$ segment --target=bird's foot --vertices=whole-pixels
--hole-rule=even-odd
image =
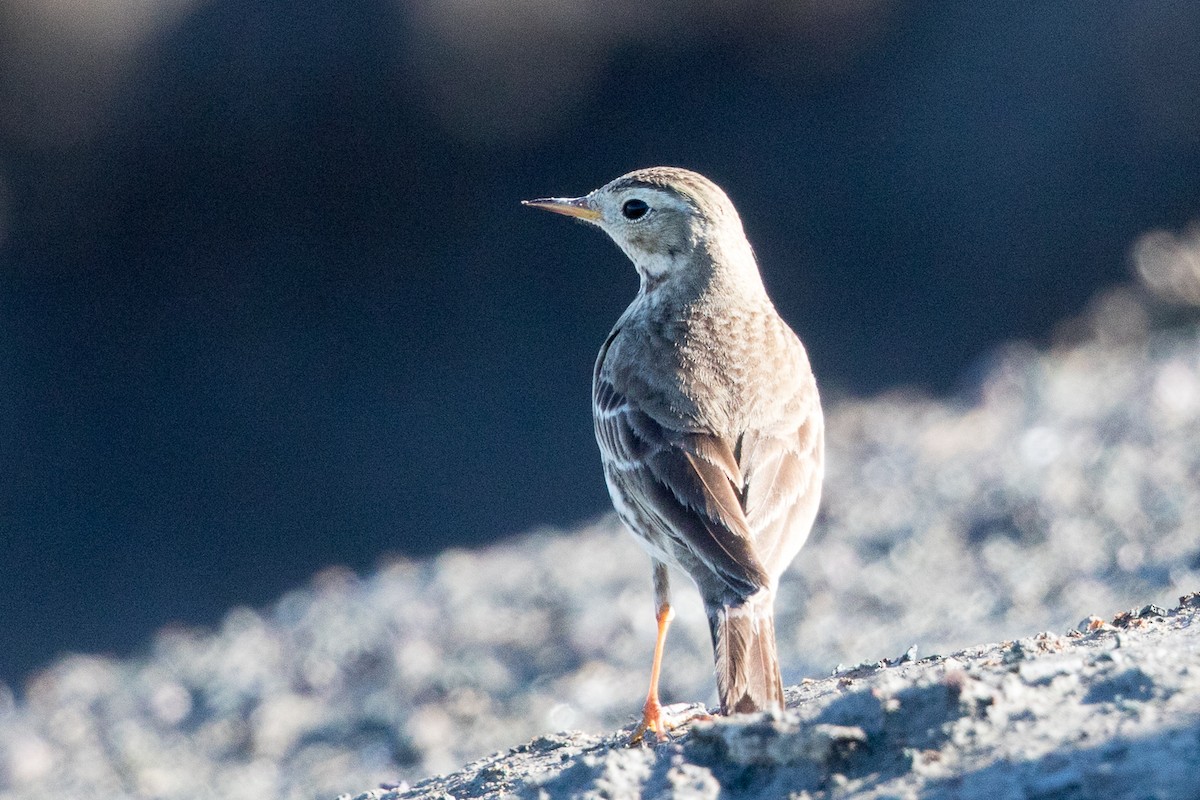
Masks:
[[[630,747],[647,742],[647,733],[652,733],[654,743],[669,739],[671,732],[687,726],[694,721],[712,719],[712,715],[707,712],[703,705],[696,703],[674,705],[664,708],[660,703],[648,701],[643,708],[643,719],[634,730],[627,743]]]
[[[644,743],[647,732],[653,733],[656,741],[666,737],[670,727],[663,714],[663,707],[652,697],[647,701],[643,708],[643,718],[632,734],[628,742],[630,746]]]

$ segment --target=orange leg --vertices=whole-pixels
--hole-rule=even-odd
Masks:
[[[654,652],[648,696],[643,708],[643,717],[642,728],[652,730],[659,735],[665,734],[667,729],[662,718],[662,708],[659,698],[658,690],[660,678],[662,661],[667,633],[670,623],[674,616],[674,610],[669,604],[659,607],[656,617],[658,630]]]
[[[674,613],[669,604],[659,605],[656,616],[658,625],[658,630],[651,673],[649,692],[643,708],[643,718],[631,737],[630,742],[635,744],[641,741],[647,731],[653,731],[657,737],[665,736],[669,727],[663,718],[658,689],[660,676],[661,664],[667,632]]]
[[[665,565],[656,561],[654,565],[654,579],[656,606],[657,634],[652,666],[649,691],[643,709],[643,718],[629,741],[633,744],[642,740],[646,731],[653,731],[657,737],[665,736],[669,727],[663,718],[658,689],[666,637],[670,623],[674,616],[674,611],[669,602],[669,590],[667,569]]]

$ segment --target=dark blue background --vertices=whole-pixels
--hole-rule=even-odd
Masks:
[[[739,206],[777,305],[805,340],[828,399],[906,385],[949,392],[994,344],[1017,336],[1042,341],[1100,287],[1126,280],[1128,245],[1150,227],[1178,228],[1200,213],[1200,6],[1189,3],[886,3],[862,30],[776,31],[768,3],[747,20],[705,20],[673,38],[612,34],[587,59],[592,71],[555,97],[505,109],[504,71],[458,69],[452,54],[432,84],[414,80],[414,56],[436,67],[441,57],[402,5],[380,0],[284,4],[205,1],[140,49],[95,128],[62,143],[0,130],[0,172],[7,184],[8,234],[0,245],[0,509],[4,549],[0,596],[0,679],[15,681],[62,650],[128,652],[164,622],[212,623],[233,603],[264,604],[331,562],[368,570],[386,552],[417,555],[595,517],[608,507],[590,426],[589,379],[596,348],[637,287],[633,271],[600,233],[519,207],[519,198],[582,193],[632,168],[662,163],[693,167],[720,182]],[[516,47],[550,83],[566,47],[590,40],[587,28],[556,39],[535,26]]]

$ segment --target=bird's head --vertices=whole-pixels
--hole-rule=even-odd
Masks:
[[[757,284],[757,268],[736,210],[722,189],[704,176],[682,168],[656,167],[631,172],[579,198],[549,198],[527,201],[523,204],[574,217],[597,226],[607,233],[630,258],[641,274],[644,289],[666,283],[708,281],[717,273],[730,273],[729,278],[748,270]]]

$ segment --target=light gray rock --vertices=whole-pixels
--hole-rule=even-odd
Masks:
[[[1092,633],[1044,634],[894,666],[861,667],[793,688],[787,710],[782,715],[751,715],[694,722],[660,744],[628,745],[629,728],[608,737],[565,735],[496,755],[462,771],[389,793],[360,795],[358,800],[411,800],[452,795],[457,798],[714,798],[886,798],[913,797],[980,800],[996,798],[1192,798],[1200,796],[1200,672],[1195,665],[1200,646],[1200,596],[1193,595],[1171,612],[1148,619],[1130,615]]]

